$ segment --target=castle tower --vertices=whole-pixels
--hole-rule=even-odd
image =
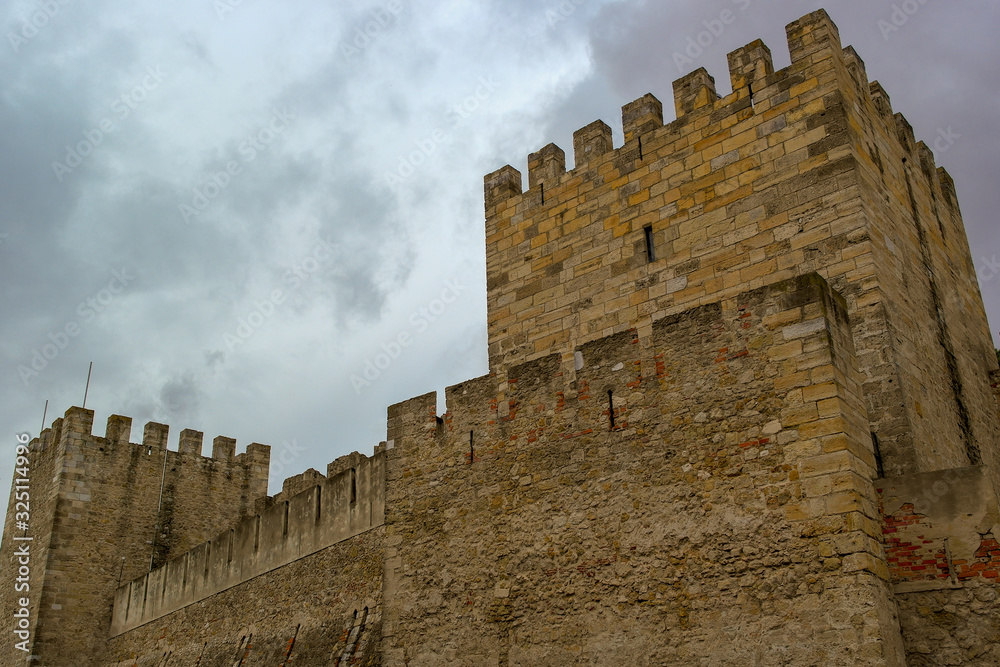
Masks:
[[[94,411],[73,407],[30,444],[26,468],[30,511],[26,531],[18,519],[14,491],[20,487],[16,473],[0,551],[0,576],[13,583],[22,564],[30,571],[22,591],[7,586],[2,597],[2,612],[7,620],[22,612],[21,599],[28,600],[26,633],[21,637],[4,631],[0,651],[4,658],[23,655],[27,664],[60,666],[89,664],[101,653],[109,632],[115,588],[197,545],[252,512],[256,498],[266,495],[270,448],[251,443],[244,454],[235,455],[235,440],[216,437],[211,458],[201,456],[203,433],[191,430],[181,432],[179,451],[167,451],[167,426],[154,423],[146,423],[141,444],[130,443],[131,418],[111,415],[104,438],[92,434]]]
[[[610,127],[598,120],[573,135],[575,166],[567,172],[563,150],[551,144],[529,156],[527,191],[517,170],[507,166],[485,177],[490,368],[502,377],[508,366],[559,351],[566,374],[574,373],[573,348],[589,341],[635,328],[645,346],[653,320],[815,270],[847,299],[864,385],[871,431],[877,442],[881,470],[899,475],[985,462],[1000,483],[1000,462],[979,443],[997,441],[999,424],[987,374],[998,366],[953,183],[901,114],[894,114],[884,88],[867,78],[864,63],[851,47],[842,48],[837,28],[822,10],[787,26],[791,66],[775,73],[769,48],[758,40],[728,55],[733,93],[721,98],[709,73],[702,68],[673,83],[676,120],[664,125],[661,101],[649,94],[623,107],[624,146],[613,148]]]
[[[391,664],[597,664],[693,664],[906,665],[907,655],[942,656],[969,637],[985,638],[966,654],[991,665],[997,618],[978,618],[969,608],[1000,593],[997,544],[998,414],[990,379],[997,363],[952,181],[875,82],[824,11],[816,11],[786,26],[791,66],[775,72],[768,47],[758,40],[728,55],[733,92],[721,98],[709,73],[702,68],[673,83],[675,121],[664,124],[662,102],[648,94],[622,108],[624,145],[615,149],[609,125],[597,120],[574,134],[575,165],[567,171],[564,151],[551,143],[528,157],[527,190],[519,172],[508,165],[484,177],[490,375],[447,388],[448,413],[436,417],[433,393],[389,408],[389,437],[396,443],[387,470],[384,657]],[[953,625],[928,645],[930,605]]]

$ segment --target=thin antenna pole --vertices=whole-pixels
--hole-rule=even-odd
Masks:
[[[89,392],[89,386],[91,378],[92,370],[93,366],[93,362],[91,362],[89,367],[87,380],[83,402],[83,408],[87,407],[86,406],[87,396]]]
[[[39,436],[41,436],[41,432],[45,430],[46,425],[47,409],[49,401],[46,399],[44,408],[41,428],[39,432]]]
[[[162,508],[163,493],[165,480],[165,474],[167,462],[167,451],[164,445],[163,454],[164,458],[161,476],[161,482],[156,519],[154,527],[154,533],[151,545],[151,550],[149,566],[149,572],[153,569],[155,550],[160,529],[159,522],[160,515]]]

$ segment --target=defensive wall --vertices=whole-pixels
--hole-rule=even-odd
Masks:
[[[173,660],[180,664],[231,664],[242,659],[247,664],[282,664],[294,654],[296,664],[370,664],[379,647],[381,618],[385,471],[386,443],[381,444],[371,458],[355,453],[330,463],[327,477],[313,469],[285,481],[282,492],[257,504],[265,509],[199,546],[119,588],[115,596],[107,665],[151,665]]]
[[[987,375],[997,364],[953,185],[901,114],[894,114],[882,85],[868,81],[863,61],[851,47],[842,48],[836,25],[820,10],[787,26],[791,65],[775,73],[769,48],[758,40],[728,55],[733,93],[720,98],[710,75],[702,68],[673,83],[676,120],[664,125],[662,103],[649,94],[623,107],[624,146],[613,148],[610,128],[600,120],[574,133],[575,166],[567,172],[563,150],[551,144],[528,157],[528,191],[516,169],[507,166],[485,177],[490,366],[501,378],[509,365],[559,351],[566,373],[573,373],[572,351],[575,345],[636,327],[643,339],[656,318],[815,270],[847,299],[865,390],[871,431],[877,435],[882,469],[895,475],[976,464],[985,458],[976,443],[997,440],[997,419]],[[992,449],[985,457],[995,484],[1000,486],[1000,466]]]
[[[151,422],[145,425],[141,444],[130,443],[131,418],[111,415],[103,438],[92,433],[94,411],[73,407],[30,443],[31,517],[27,535],[31,537],[31,582],[32,654],[44,656],[46,665],[76,665],[82,656],[99,656],[103,651],[111,621],[111,603],[117,586],[184,552],[251,513],[255,499],[266,493],[269,447],[251,443],[244,454],[235,455],[235,440],[223,437],[214,438],[212,458],[201,456],[203,433],[191,430],[181,431],[178,451],[167,451],[168,426]],[[13,501],[8,512],[1,555],[0,574],[14,582]],[[12,619],[17,596],[12,589],[3,595],[3,613]],[[15,656],[13,634],[4,632],[0,651]]]
[[[181,453],[158,448],[167,427],[147,425],[148,446],[129,445],[124,418],[112,417],[105,439],[90,435],[91,412],[74,408],[33,446],[34,467],[58,481],[33,514],[52,529],[38,541],[59,567],[99,568],[100,590],[68,585],[56,567],[45,575],[36,642],[49,655],[75,655],[103,665],[413,664],[418,665],[612,664],[993,665],[1000,662],[997,405],[1000,378],[953,184],[849,46],[843,49],[835,24],[820,10],[787,26],[791,65],[775,72],[768,48],[758,40],[728,56],[733,92],[721,98],[705,69],[673,82],[676,121],[664,124],[661,102],[649,94],[623,108],[624,146],[614,148],[609,127],[599,120],[574,134],[575,166],[552,144],[528,157],[528,190],[509,165],[485,177],[490,374],[445,389],[449,412],[439,415],[433,392],[389,407],[386,442],[369,458],[356,453],[289,479],[275,498],[266,497],[266,448],[252,444],[221,492],[206,470],[238,461],[225,439],[216,464],[193,454],[194,431],[181,436]],[[147,487],[179,489],[181,471],[207,486],[190,502],[171,490],[169,521]],[[92,523],[126,521],[111,543],[79,519],[86,508]],[[126,555],[117,593],[106,575]],[[223,497],[225,517],[198,517]],[[80,634],[100,628],[101,637],[66,635],[65,617]],[[109,456],[116,474],[100,470],[101,456]],[[64,454],[45,453],[63,440]]]
[[[578,346],[579,366],[573,378],[564,374],[558,353],[510,367],[507,374],[506,411],[499,410],[494,375],[473,380],[447,389],[448,413],[436,418],[434,393],[389,408],[389,435],[395,442],[388,464],[383,657],[387,664],[456,665],[599,664],[902,664],[902,648],[884,559],[872,477],[875,464],[845,304],[819,275],[809,274],[656,320],[648,347],[633,329]]]

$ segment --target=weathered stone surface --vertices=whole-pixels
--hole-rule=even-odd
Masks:
[[[166,426],[147,424],[142,445],[129,444],[130,419],[112,416],[104,439],[91,435],[92,412],[74,407],[31,445],[33,563],[27,633],[36,665],[477,665],[993,665],[1000,662],[1000,551],[996,489],[1000,489],[1000,376],[952,181],[875,82],[824,11],[815,12],[787,26],[791,65],[775,73],[768,47],[758,40],[729,54],[732,94],[719,98],[711,74],[701,69],[674,83],[676,120],[663,124],[662,103],[650,93],[623,108],[624,146],[614,149],[610,127],[598,120],[574,134],[575,167],[567,172],[563,150],[551,144],[529,157],[528,192],[517,169],[503,167],[484,178],[490,374],[448,388],[443,416],[434,392],[389,407],[386,439],[370,458],[356,452],[288,479],[276,497],[265,496],[268,449],[256,444],[238,456],[231,438],[215,438],[212,460],[200,456],[203,434],[184,430],[178,452],[166,452]],[[15,580],[16,512],[13,488],[0,561],[0,576]],[[2,664],[24,662],[8,632],[0,641]],[[19,604],[9,587],[0,598],[9,619]]]

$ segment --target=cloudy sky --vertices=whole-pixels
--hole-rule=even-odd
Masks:
[[[994,2],[741,0],[680,1],[604,0],[410,0],[266,3],[260,0],[54,0],[0,2],[0,400],[0,485],[9,485],[16,432],[38,433],[47,399],[49,422],[83,400],[89,362],[95,363],[86,406],[96,410],[95,431],[102,435],[108,414],[132,416],[134,442],[149,419],[170,424],[172,450],[184,427],[205,431],[205,454],[218,434],[272,445],[272,494],[284,478],[354,450],[368,454],[384,436],[387,405],[487,373],[482,175],[509,163],[526,173],[526,155],[553,140],[571,154],[573,131],[600,117],[611,125],[620,146],[620,106],[650,91],[672,109],[671,81],[700,65],[709,68],[723,94],[729,92],[726,53],[760,37],[771,47],[777,68],[789,64],[783,26],[822,5],[914,127],[917,137],[938,145],[937,160],[954,175],[994,331],[1000,326],[1000,232],[997,228],[1000,96],[1000,5]],[[367,366],[402,335],[407,342],[382,369]]]

